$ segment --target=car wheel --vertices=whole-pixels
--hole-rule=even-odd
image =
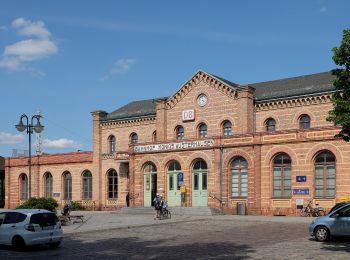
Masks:
[[[322,242],[328,241],[330,236],[330,232],[329,232],[328,228],[327,228],[324,226],[320,226],[316,228],[314,233],[315,235],[316,240]]]
[[[59,240],[58,242],[54,242],[49,244],[50,247],[52,248],[56,248],[60,246],[61,242]]]
[[[22,237],[18,236],[15,236],[12,240],[12,246],[13,246],[15,250],[22,251],[24,250],[26,245],[25,246],[25,242]]]

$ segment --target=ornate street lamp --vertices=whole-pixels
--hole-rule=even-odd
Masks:
[[[31,198],[31,135],[33,132],[33,128],[36,133],[41,133],[45,127],[41,125],[40,120],[41,115],[36,115],[32,116],[30,124],[29,125],[29,120],[27,115],[26,114],[22,114],[19,122],[16,126],[15,124],[16,129],[21,132],[26,131],[29,136],[29,154],[28,165],[29,169],[28,180],[29,178],[28,187],[28,198]],[[35,126],[33,125],[33,121],[35,118],[37,122]],[[23,124],[23,118],[27,119],[26,120],[26,124]]]

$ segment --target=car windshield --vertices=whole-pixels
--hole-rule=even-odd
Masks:
[[[347,204],[346,202],[341,202],[336,204],[335,204],[329,212],[330,213],[339,208]]]
[[[52,213],[38,213],[32,215],[30,221],[33,224],[39,224],[41,227],[46,226],[50,226],[54,225],[58,222],[58,218],[57,218],[56,214]]]

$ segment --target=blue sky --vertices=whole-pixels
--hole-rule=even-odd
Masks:
[[[93,1],[77,0],[73,1],[1,0],[0,5],[0,85],[1,95],[0,108],[2,112],[0,118],[0,156],[11,156],[13,149],[28,149],[28,136],[17,131],[14,126],[23,112],[32,117],[39,109],[43,115],[42,124],[46,126],[42,134],[44,152],[51,153],[92,149],[92,123],[90,111],[98,110],[112,111],[131,101],[173,95],[199,68],[240,84],[245,84],[327,71],[334,68],[331,49],[340,43],[343,29],[350,28],[350,1],[325,1],[321,0],[309,1],[210,1],[206,0],[196,1],[181,0],[173,1]]]

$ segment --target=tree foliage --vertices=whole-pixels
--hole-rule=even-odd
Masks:
[[[339,67],[333,70],[332,69],[332,74],[336,76],[334,83],[333,83],[337,91],[333,96],[332,100],[333,104],[333,109],[329,113],[327,120],[332,122],[336,125],[340,125],[342,128],[336,137],[341,137],[345,141],[349,142],[350,138],[350,29],[348,29],[343,31],[343,37],[340,46],[332,48],[333,54],[333,60]]]

